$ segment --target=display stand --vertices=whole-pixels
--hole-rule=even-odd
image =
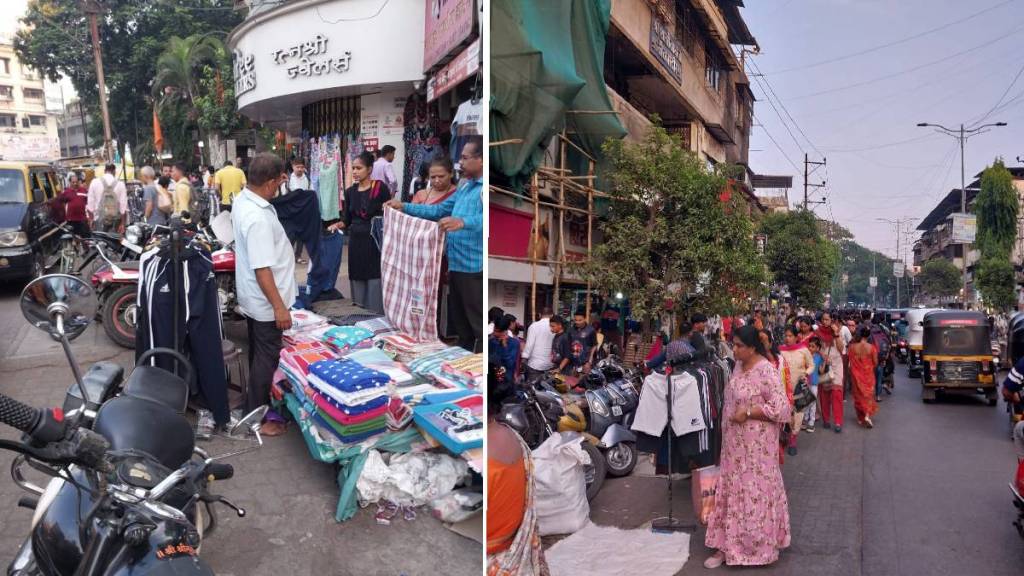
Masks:
[[[674,434],[672,427],[673,383],[672,377],[673,365],[667,365],[665,369],[667,380],[667,400],[666,407],[668,419],[667,429],[668,445],[668,500],[667,505],[669,514],[665,517],[655,518],[652,522],[652,531],[666,533],[680,532],[691,533],[696,532],[696,522],[687,522],[673,516],[673,448],[672,444]]]

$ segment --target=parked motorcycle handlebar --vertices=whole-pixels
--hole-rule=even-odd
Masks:
[[[0,394],[0,423],[6,424],[27,434],[34,441],[38,443],[47,443],[57,441],[64,437],[65,430],[63,412],[56,408],[51,411],[45,411],[27,405],[5,395]]]

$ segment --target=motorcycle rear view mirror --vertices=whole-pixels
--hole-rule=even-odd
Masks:
[[[57,341],[64,337],[68,340],[73,340],[82,334],[95,316],[97,306],[92,287],[80,278],[62,274],[52,274],[37,278],[29,283],[23,290],[20,301],[22,313],[28,322],[37,328],[47,332]]]
[[[262,439],[259,433],[261,426],[263,420],[269,410],[269,406],[265,405],[252,411],[239,420],[236,424],[230,431],[231,436],[238,436],[247,435],[251,433],[255,435],[259,444],[262,445]]]

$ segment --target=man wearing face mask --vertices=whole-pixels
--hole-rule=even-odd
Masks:
[[[278,188],[285,178],[283,162],[274,154],[264,153],[256,156],[250,165],[247,186],[234,201],[232,216],[236,255],[236,279],[239,305],[247,319],[250,347],[249,353],[250,385],[247,410],[252,410],[269,402],[272,376],[277,365],[282,345],[282,332],[291,327],[290,309],[296,300],[295,263],[292,246],[277,216],[276,209],[268,202],[276,196]],[[284,430],[278,424],[271,422],[264,429],[264,433],[270,435],[280,434]]]

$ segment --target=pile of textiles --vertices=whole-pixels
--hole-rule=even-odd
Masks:
[[[309,368],[307,398],[315,407],[314,421],[343,442],[349,444],[361,442],[388,430],[389,391],[388,384],[392,379],[386,374],[366,367],[350,359],[316,361]]]
[[[444,388],[465,388],[466,384],[454,377],[445,373],[443,368],[446,363],[456,361],[473,355],[469,352],[459,347],[446,347],[438,350],[421,355],[408,362],[409,369],[415,374],[432,381]]]
[[[322,342],[302,342],[281,349],[279,367],[293,384],[300,387],[306,384],[310,366],[317,362],[336,358],[338,353]]]
[[[483,357],[483,353],[478,353],[453,360],[447,361],[442,364],[441,369],[442,376],[459,383],[466,387],[475,388],[481,388],[485,381],[485,377]]]
[[[363,328],[373,333],[375,337],[376,337],[397,332],[396,328],[391,323],[386,317],[381,316],[373,319],[360,320],[354,324],[357,327]]]
[[[282,333],[283,341],[286,345],[318,340],[321,333],[330,326],[327,318],[306,310],[291,310],[292,327]]]
[[[372,341],[373,333],[363,328],[354,326],[335,326],[324,331],[320,337],[323,341],[332,346],[343,353],[355,349],[372,347],[373,343]]]
[[[440,341],[426,342],[420,342],[403,333],[396,332],[383,335],[378,338],[379,343],[385,351],[392,355],[400,362],[408,363],[415,359],[425,355],[447,349],[449,347]]]

